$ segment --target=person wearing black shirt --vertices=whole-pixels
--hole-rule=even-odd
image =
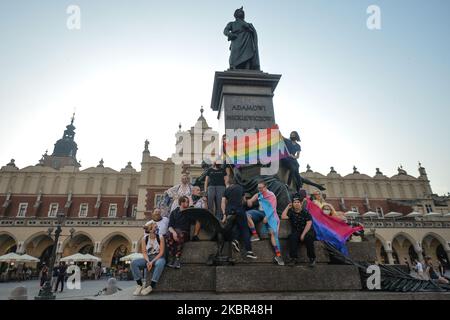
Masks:
[[[213,166],[207,170],[206,174],[205,185],[205,190],[207,191],[208,207],[210,211],[214,213],[216,217],[220,220],[222,219],[223,213],[221,209],[221,202],[225,189],[225,180],[226,172],[224,168],[215,162],[214,162]]]
[[[60,262],[60,263],[57,269],[57,279],[55,287],[54,292],[57,292],[60,282],[61,284],[61,288],[60,292],[62,292],[64,288],[64,284],[66,275],[67,268],[65,264],[65,262]]]
[[[184,243],[189,240],[190,236],[190,231],[191,221],[188,216],[182,212],[189,207],[189,199],[185,196],[181,196],[178,200],[179,207],[172,211],[170,215],[168,229],[168,238],[169,262],[166,266],[173,268],[181,268],[180,258],[181,258]]]
[[[289,250],[291,259],[290,264],[296,264],[298,257],[298,250],[300,243],[304,243],[306,245],[307,255],[310,261],[310,265],[312,268],[315,264],[316,258],[314,244],[315,236],[312,224],[312,217],[303,203],[306,197],[306,191],[302,189],[299,193],[293,197],[293,201],[284,210],[281,218],[285,220],[290,220],[291,228],[291,233],[289,236]]]
[[[229,180],[229,185],[226,189],[223,195],[222,200],[222,211],[224,212],[224,216],[222,220],[224,224],[228,215],[236,215],[236,223],[238,227],[240,237],[243,239],[247,258],[254,259],[258,258],[253,254],[250,238],[250,234],[247,221],[247,216],[245,212],[244,205],[244,191],[241,185],[235,184],[234,178],[230,177]],[[234,232],[232,242],[233,248],[238,252],[240,251],[238,237]]]

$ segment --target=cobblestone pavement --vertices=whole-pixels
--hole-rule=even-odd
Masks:
[[[106,287],[107,279],[103,279],[101,280],[93,280],[81,281],[81,290],[68,290],[66,287],[62,293],[56,293],[56,300],[73,299],[83,299],[93,297],[101,290]],[[26,286],[28,293],[28,299],[33,300],[35,296],[37,296],[39,292],[39,280],[30,280],[32,281],[14,282],[4,282],[0,283],[0,300],[7,300],[10,295],[11,291],[15,288],[19,286]],[[118,281],[118,287],[125,290],[135,286],[135,281]]]
[[[400,293],[378,292],[357,291],[311,292],[260,293],[228,293],[218,294],[214,292],[198,292],[194,293],[190,292],[183,293],[171,292],[154,292],[146,296],[133,296],[134,285],[132,288],[126,289],[114,295],[108,296],[103,296],[92,298],[96,300],[186,300],[184,301],[193,300],[259,300],[388,300],[450,300],[450,292],[438,293],[440,292],[418,293]]]

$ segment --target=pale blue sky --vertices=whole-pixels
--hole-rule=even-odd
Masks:
[[[450,31],[450,2],[446,0],[415,1],[411,0],[376,0],[210,1],[101,1],[97,0],[47,1],[10,1],[0,0],[0,165],[4,165],[14,156],[19,167],[36,164],[44,150],[53,151],[53,144],[60,137],[76,106],[78,155],[84,168],[95,165],[103,157],[107,166],[120,170],[129,160],[139,169],[144,140],[149,137],[151,154],[167,159],[174,152],[175,134],[180,121],[185,129],[195,123],[201,105],[205,106],[205,116],[212,127],[217,127],[216,115],[209,109],[214,71],[228,69],[228,41],[221,33],[227,22],[231,21],[234,10],[244,4],[248,22],[253,23],[258,32],[261,64],[264,71],[283,74],[274,98],[276,119],[283,132],[298,129],[302,137],[302,169],[309,163],[313,170],[327,174],[331,165],[342,175],[350,173],[354,164],[362,172],[373,176],[377,166],[387,175],[393,175],[400,164],[412,175],[417,176],[417,161],[421,161],[427,169],[434,193],[450,192],[450,126],[450,45],[448,38]],[[382,30],[372,32],[366,28],[366,9],[371,3],[381,7]],[[66,9],[71,3],[81,7],[81,31],[69,31],[66,27]]]

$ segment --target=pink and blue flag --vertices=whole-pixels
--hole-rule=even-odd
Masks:
[[[365,229],[361,226],[353,227],[349,225],[344,221],[339,218],[333,216],[329,216],[323,213],[323,211],[314,203],[311,200],[307,199],[307,208],[313,219],[313,225],[316,235],[317,240],[323,241],[327,242],[333,246],[345,255],[348,255],[348,250],[346,244],[346,242],[352,234],[359,231]]]

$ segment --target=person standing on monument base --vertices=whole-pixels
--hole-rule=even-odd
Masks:
[[[301,177],[299,173],[299,164],[297,159],[299,159],[301,148],[298,142],[300,142],[300,135],[295,131],[291,131],[289,139],[284,138],[284,143],[288,152],[288,157],[280,159],[280,164],[289,170],[289,175],[287,185],[290,185],[293,178],[296,188],[297,192],[301,187],[302,183]]]
[[[248,226],[247,216],[243,205],[245,200],[244,199],[244,191],[242,187],[234,182],[234,177],[230,177],[228,180],[229,185],[226,189],[222,198],[222,210],[224,214],[223,216],[222,223],[226,223],[227,216],[232,215],[236,215],[236,223],[238,227],[239,233],[238,233],[242,240],[243,240],[246,252],[246,257],[251,259],[255,259],[257,258],[252,251],[252,247],[250,239],[250,234]],[[235,251],[239,252],[240,250],[239,242],[236,233],[233,233],[232,245]]]
[[[205,209],[208,207],[206,197],[203,196],[201,190],[199,186],[193,186],[192,189],[192,195],[190,200],[191,206],[191,207]],[[195,223],[194,232],[192,239],[192,241],[198,241],[200,240],[198,236],[199,236],[201,225],[200,221],[196,221]]]
[[[183,174],[181,178],[181,183],[172,187],[166,191],[167,194],[172,200],[169,211],[169,214],[174,210],[179,207],[179,201],[178,203],[179,198],[183,196],[188,197],[188,199],[191,199],[192,193],[192,186],[189,180],[189,175],[187,174]]]
[[[280,165],[288,170],[289,174],[287,184],[289,187],[293,178],[295,186],[295,190],[298,192],[302,188],[303,184],[307,184],[317,188],[322,191],[326,189],[322,185],[315,183],[306,178],[302,178],[299,173],[300,167],[298,160],[300,156],[301,150],[300,141],[300,137],[297,131],[291,131],[289,139],[285,138],[283,139],[285,147],[285,151],[289,156],[280,158]]]
[[[205,186],[205,191],[207,192],[208,206],[209,210],[214,213],[218,220],[222,220],[223,213],[221,207],[221,203],[222,197],[225,191],[225,177],[227,174],[224,168],[219,164],[215,161],[212,167],[208,169],[206,173]]]

